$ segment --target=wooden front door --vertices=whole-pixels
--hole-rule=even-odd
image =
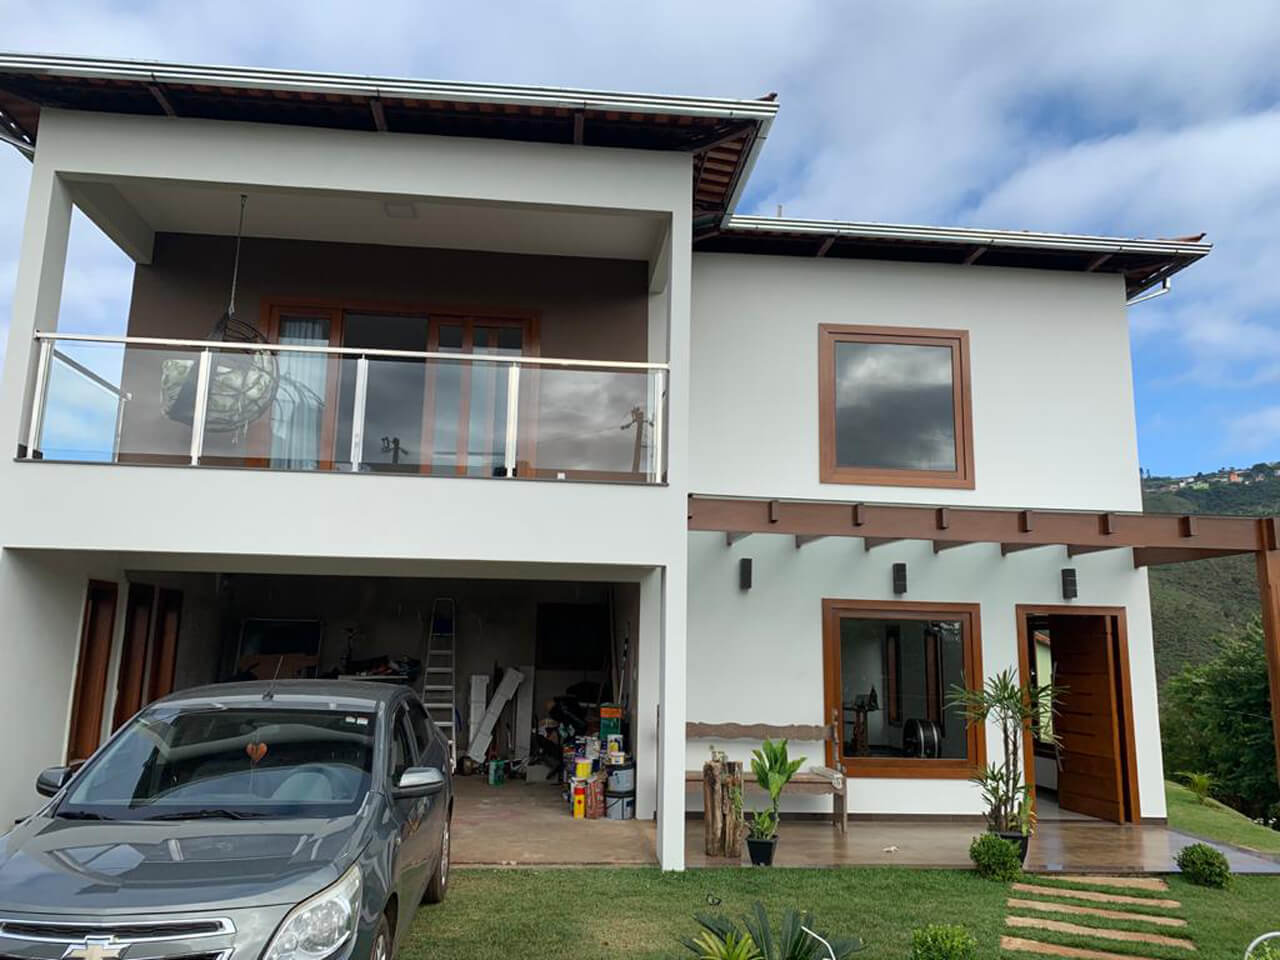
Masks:
[[[81,762],[89,757],[100,744],[105,704],[108,672],[117,603],[117,585],[109,582],[90,581],[88,585],[74,687],[66,755],[68,764]]]
[[[1060,808],[1119,823],[1131,819],[1126,793],[1126,774],[1122,730],[1123,714],[1116,634],[1113,618],[1102,615],[1056,615],[1049,618],[1056,685],[1063,687],[1053,727],[1060,740],[1058,799]]]

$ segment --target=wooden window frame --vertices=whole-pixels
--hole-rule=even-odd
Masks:
[[[819,425],[820,483],[830,483],[971,489],[975,487],[969,341],[968,331],[963,330],[822,324],[819,328]],[[956,447],[956,470],[948,471],[839,466],[836,457],[836,394],[835,345],[842,342],[948,347],[952,353],[952,376],[954,431]]]
[[[827,742],[826,763],[853,778],[948,779],[969,779],[986,765],[985,724],[969,723],[966,730],[966,758],[843,757],[843,702],[841,660],[840,620],[847,615],[862,619],[914,620],[960,620],[963,628],[965,681],[973,690],[983,683],[980,605],[959,603],[922,603],[898,601],[868,601],[825,597],[822,601],[824,692],[827,716],[831,717],[841,735]]]
[[[522,356],[540,356],[540,315],[536,310],[423,302],[386,301],[362,299],[273,296],[261,300],[259,326],[270,343],[278,343],[281,315],[299,315],[323,317],[329,321],[329,346],[342,347],[346,314],[379,314],[420,317],[427,321],[427,351],[439,351],[439,331],[441,323],[456,323],[464,326],[464,354],[471,343],[475,326],[519,325],[525,335]],[[341,360],[331,357],[326,381],[325,411],[318,471],[333,470],[345,457],[336,447],[341,375]],[[434,366],[429,363],[422,401],[421,452],[420,474],[432,475],[435,388]],[[251,448],[270,449],[269,418],[264,418],[250,427]],[[517,456],[522,474],[532,467],[535,438],[533,429],[528,437],[522,437]],[[464,363],[461,393],[460,427],[469,420],[470,380],[471,364]],[[466,451],[468,432],[459,428],[456,475],[467,476]],[[262,457],[249,459],[252,466],[268,467],[269,459]]]

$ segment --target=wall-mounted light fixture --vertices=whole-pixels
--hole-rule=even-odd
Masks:
[[[907,593],[907,564],[904,562],[893,563],[892,570],[892,581],[893,591],[895,595],[901,595]]]
[[[1078,598],[1078,587],[1077,572],[1075,568],[1064,568],[1061,570],[1062,592],[1063,598],[1069,600]]]
[[[749,590],[752,585],[752,558],[741,558],[739,562],[739,586],[741,590]]]

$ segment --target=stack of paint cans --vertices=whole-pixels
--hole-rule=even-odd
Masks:
[[[605,794],[605,813],[608,818],[620,820],[635,818],[635,762],[626,758],[624,754],[611,754],[611,761],[607,768],[608,773]],[[616,758],[619,762],[612,762]]]

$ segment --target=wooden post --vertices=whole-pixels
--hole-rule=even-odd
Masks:
[[[704,830],[705,850],[706,856],[740,858],[745,829],[741,808],[743,782],[741,762],[714,759],[704,764],[703,771],[704,797]]]
[[[1277,770],[1280,774],[1280,549],[1260,550],[1257,555],[1257,565],[1264,641],[1267,656],[1272,720],[1275,739]]]

